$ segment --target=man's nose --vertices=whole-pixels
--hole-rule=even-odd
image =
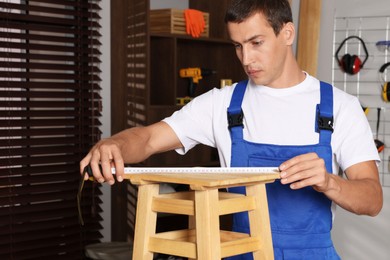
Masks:
[[[251,63],[252,59],[251,52],[247,49],[249,48],[243,48],[242,51],[242,64],[245,65],[249,65]]]

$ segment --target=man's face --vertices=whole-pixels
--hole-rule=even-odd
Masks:
[[[233,23],[229,22],[227,26],[230,37],[235,47],[237,56],[241,62],[246,73],[253,82],[258,85],[263,85],[271,87],[280,87],[277,83],[285,68],[287,52],[289,43],[286,40],[285,25],[277,37],[273,30],[273,29],[265,18],[262,13],[256,13],[240,23]]]

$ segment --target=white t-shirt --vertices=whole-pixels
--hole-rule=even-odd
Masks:
[[[244,116],[244,139],[251,142],[281,145],[298,145],[317,144],[319,140],[319,135],[315,130],[316,105],[320,102],[320,82],[308,74],[303,82],[293,87],[278,89],[255,85],[251,81],[247,86],[242,105]],[[180,110],[175,112],[172,116],[164,119],[172,128],[180,140],[184,148],[176,150],[179,154],[184,154],[198,143],[218,148],[221,167],[230,167],[231,143],[227,120],[227,110],[236,84],[219,89],[214,89],[195,98]],[[343,170],[357,163],[370,160],[380,160],[367,119],[357,98],[333,87],[334,105],[334,130],[331,143],[333,154],[333,172],[337,174],[339,167]]]

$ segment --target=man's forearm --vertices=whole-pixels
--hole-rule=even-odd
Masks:
[[[149,138],[147,133],[144,129],[144,127],[133,127],[120,132],[116,134],[111,137],[113,141],[117,143],[117,144],[120,149],[123,159],[125,163],[136,163],[141,162],[149,157],[151,154],[150,148],[148,148],[148,142]]]
[[[170,126],[164,122],[159,122],[152,125],[144,127],[134,127],[123,131],[112,137],[118,143],[125,163],[136,163],[141,162],[154,154],[176,149],[182,146],[177,136]]]
[[[380,184],[375,180],[369,178],[365,179],[349,180],[343,178],[335,175],[332,175],[329,181],[329,185],[330,189],[324,193],[326,195],[339,206],[349,211],[359,215],[363,215],[376,216],[380,211],[382,207],[383,203],[383,199],[382,190]]]

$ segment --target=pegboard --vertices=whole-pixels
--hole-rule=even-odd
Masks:
[[[374,135],[373,137],[382,141],[385,145],[385,149],[380,153],[381,161],[379,168],[382,186],[390,187],[390,103],[385,102],[382,98],[382,88],[379,70],[382,65],[390,61],[390,47],[386,48],[378,48],[376,44],[379,41],[389,41],[390,37],[390,16],[376,16],[374,17],[336,17],[334,22],[333,53],[335,53],[344,39],[350,36],[358,36],[363,40],[367,48],[368,54],[368,58],[362,69],[357,74],[351,75],[343,72],[340,68],[336,58],[333,59],[332,78],[333,85],[355,96],[359,99],[362,106],[368,108],[367,117]],[[357,55],[362,62],[366,56],[362,42],[353,38],[345,42],[338,55],[339,59],[345,54]],[[390,66],[383,74],[385,81],[390,81]],[[378,110],[380,115],[378,121]],[[379,127],[376,126],[379,121]]]

